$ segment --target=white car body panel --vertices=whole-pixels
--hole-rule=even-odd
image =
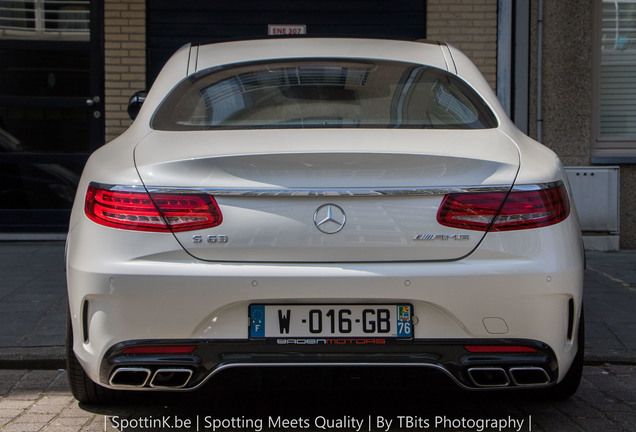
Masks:
[[[309,137],[303,130],[291,130],[282,135],[277,131],[227,131],[214,134],[166,132],[151,132],[136,146],[135,155],[138,171],[147,188],[201,188],[213,194],[224,209],[225,219],[221,226],[202,231],[175,233],[179,241],[195,257],[215,261],[266,261],[277,262],[310,261],[387,261],[456,259],[468,254],[479,242],[484,234],[441,226],[434,220],[444,194],[404,196],[396,194],[441,188],[451,185],[470,187],[502,186],[506,191],[513,185],[520,159],[515,144],[497,130],[471,131],[449,131],[331,130],[315,130]],[[317,208],[327,201],[345,209],[348,220],[347,235],[327,237],[308,224]],[[471,236],[464,241],[414,242],[413,238],[421,234]],[[192,243],[193,235],[224,235],[231,240],[226,244]],[[357,192],[378,191],[378,196],[352,196]],[[255,220],[257,224],[245,226],[245,220]],[[175,134],[179,134],[179,146],[174,146]],[[376,218],[379,211],[384,219],[380,224]]]
[[[580,267],[581,256],[565,254],[562,246],[578,236],[575,228],[565,237],[561,230],[547,228],[548,232],[541,243],[525,233],[515,233],[516,253],[501,250],[501,234],[489,235],[477,252],[462,261],[415,266],[409,263],[355,264],[260,264],[206,263],[196,260],[179,250],[151,254],[152,244],[147,241],[155,235],[139,234],[136,242],[148,255],[138,256],[109,246],[129,237],[104,227],[100,239],[99,261],[95,259],[94,232],[89,235],[73,234],[81,243],[72,245],[70,260],[77,265],[68,271],[76,279],[68,282],[80,286],[92,285],[88,298],[91,302],[90,334],[95,336],[89,343],[76,345],[78,357],[93,380],[99,381],[99,361],[110,347],[126,339],[200,338],[229,339],[247,337],[248,327],[246,308],[251,301],[313,303],[328,300],[335,302],[376,303],[410,300],[420,321],[414,328],[415,338],[470,338],[483,337],[530,338],[543,340],[556,350],[563,375],[573,358],[573,341],[566,338],[566,316],[560,313],[570,298],[582,295],[582,276],[571,270]],[[486,318],[502,318],[509,330],[502,334],[490,334],[483,323]],[[562,290],[562,286],[579,286],[578,291]],[[79,304],[84,297],[72,299],[78,302],[71,310],[80,310]],[[567,270],[559,268],[566,259]],[[351,293],[361,292],[362,296],[352,297]],[[471,296],[470,291],[478,292],[479,296]],[[560,317],[557,322],[546,317]]]

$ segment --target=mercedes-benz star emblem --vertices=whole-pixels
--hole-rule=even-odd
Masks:
[[[314,222],[316,227],[322,232],[326,234],[334,234],[342,230],[346,222],[346,215],[342,208],[334,204],[324,204],[317,209],[314,214]]]

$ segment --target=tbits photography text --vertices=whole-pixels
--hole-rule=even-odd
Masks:
[[[387,432],[403,430],[416,431],[448,431],[483,432],[487,431],[510,432],[532,432],[532,417],[522,418],[515,418],[511,416],[499,418],[482,418],[450,417],[446,415],[420,416],[413,415],[377,416],[370,415],[365,417],[343,415],[339,417],[323,416],[290,418],[279,416],[270,416],[259,418],[241,416],[226,418],[208,415],[198,415],[190,417],[182,417],[174,415],[129,418],[109,416],[104,418],[104,431],[111,431],[170,430],[170,429],[214,432],[221,431],[264,432],[325,431],[338,431],[373,432],[378,431]]]

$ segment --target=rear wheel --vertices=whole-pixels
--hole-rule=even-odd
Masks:
[[[582,376],[584,361],[585,332],[584,329],[584,315],[582,309],[579,323],[578,334],[578,351],[564,379],[553,387],[547,390],[548,394],[552,399],[561,400],[566,399],[575,394],[579,386]]]
[[[111,404],[123,402],[125,398],[125,392],[108,389],[93,382],[84,371],[73,350],[73,334],[70,314],[70,310],[67,310],[66,327],[66,366],[69,385],[73,395],[79,402],[87,404]]]

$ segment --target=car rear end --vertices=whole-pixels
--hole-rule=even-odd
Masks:
[[[582,255],[579,228],[561,165],[551,152],[515,131],[484,87],[472,87],[454,75],[455,69],[470,68],[446,46],[425,46],[424,53],[434,53],[435,67],[373,60],[368,42],[349,42],[360,51],[352,58],[328,58],[240,63],[238,69],[192,70],[190,87],[178,84],[155,112],[162,93],[154,88],[132,129],[91,157],[80,185],[68,239],[68,277],[74,353],[90,379],[111,389],[192,390],[227,368],[305,366],[399,366],[440,370],[466,389],[547,387],[563,379],[575,358],[582,293]],[[424,81],[435,96],[427,125],[417,123],[413,103]],[[188,117],[173,112],[191,91],[201,96],[201,107],[191,105]],[[381,72],[401,67],[393,86],[380,87]],[[384,97],[390,115],[371,114]],[[172,62],[191,57],[194,48],[186,48]],[[372,47],[386,54],[394,41]],[[216,53],[196,48],[199,60]],[[366,91],[366,103],[349,106]],[[290,50],[301,50],[304,45],[292,41]],[[238,105],[249,102],[259,106],[250,110]],[[158,81],[170,81],[171,68]],[[321,106],[331,97],[339,102]],[[424,44],[408,44],[409,51]],[[367,124],[351,123],[366,118]]]

